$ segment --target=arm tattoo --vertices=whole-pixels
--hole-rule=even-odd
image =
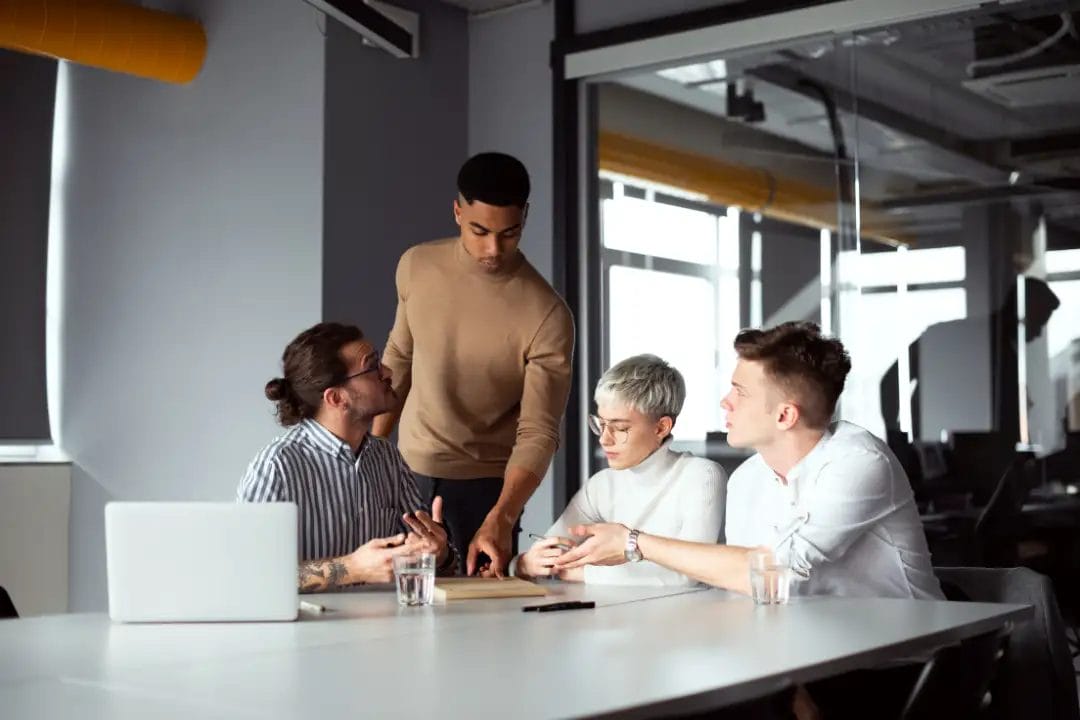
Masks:
[[[305,593],[326,590],[333,590],[347,585],[348,572],[343,561],[339,559],[330,558],[328,559],[315,560],[300,564],[298,572],[298,584],[300,592]]]
[[[326,577],[321,568],[322,562],[318,561],[311,561],[300,565],[298,575],[298,584],[301,592],[310,592],[319,588]]]
[[[347,574],[345,566],[341,561],[335,559],[330,561],[329,566],[329,575],[327,578],[327,588],[332,589],[342,586],[342,581],[346,578]]]

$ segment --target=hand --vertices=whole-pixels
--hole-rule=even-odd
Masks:
[[[406,536],[403,532],[391,537],[373,539],[359,547],[348,556],[348,566],[351,582],[386,583],[393,581],[393,557],[409,550],[404,544]]]
[[[517,563],[517,574],[528,577],[549,577],[557,574],[554,568],[557,559],[575,544],[569,538],[550,537],[536,541],[530,549],[519,557]]]
[[[437,563],[440,567],[446,559],[449,549],[447,532],[442,524],[443,518],[441,497],[437,496],[432,503],[432,511],[431,515],[423,511],[417,511],[413,513],[406,513],[403,517],[403,521],[411,530],[406,537],[405,546],[412,552],[430,552],[437,555]]]
[[[502,578],[505,574],[505,569],[511,557],[511,535],[513,527],[513,523],[508,523],[492,513],[485,520],[474,536],[468,547],[467,566],[467,575],[472,575],[478,570],[478,561],[480,553],[486,554],[490,559],[490,568],[494,573],[496,577]]]
[[[590,536],[579,545],[559,557],[555,564],[555,570],[560,571],[592,565],[619,565],[626,562],[625,551],[630,530],[626,526],[615,523],[601,523],[574,527],[569,530],[573,536],[586,535]]]

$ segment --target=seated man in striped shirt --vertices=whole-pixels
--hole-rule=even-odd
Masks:
[[[378,352],[357,327],[323,322],[299,334],[283,352],[284,377],[267,382],[265,396],[276,404],[278,421],[289,430],[262,450],[251,463],[237,493],[238,501],[257,502],[289,501],[297,503],[299,520],[299,587],[302,592],[332,590],[347,584],[392,582],[392,558],[398,554],[420,551],[436,552],[438,574],[452,574],[458,563],[442,523],[442,500],[437,496],[429,509],[420,497],[412,473],[392,443],[369,434],[373,418],[396,406],[389,369],[382,365]]]

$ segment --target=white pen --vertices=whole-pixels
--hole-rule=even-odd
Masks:
[[[327,609],[323,605],[302,600],[299,600],[299,610],[309,612],[313,614],[321,614]]]

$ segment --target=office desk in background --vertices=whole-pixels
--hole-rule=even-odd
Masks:
[[[597,609],[538,614],[519,611],[537,598],[471,601],[427,608],[398,608],[391,591],[372,591],[312,596],[331,610],[285,624],[116,625],[103,614],[62,615],[0,622],[0,715],[6,720],[69,718],[251,718],[344,717],[541,718],[597,716],[644,717],[720,707],[770,692],[789,682],[803,682],[923,652],[1030,616],[1027,606],[916,601],[825,598],[797,600],[783,607],[755,607],[748,599],[721,591],[555,585],[550,599],[594,599]]]

